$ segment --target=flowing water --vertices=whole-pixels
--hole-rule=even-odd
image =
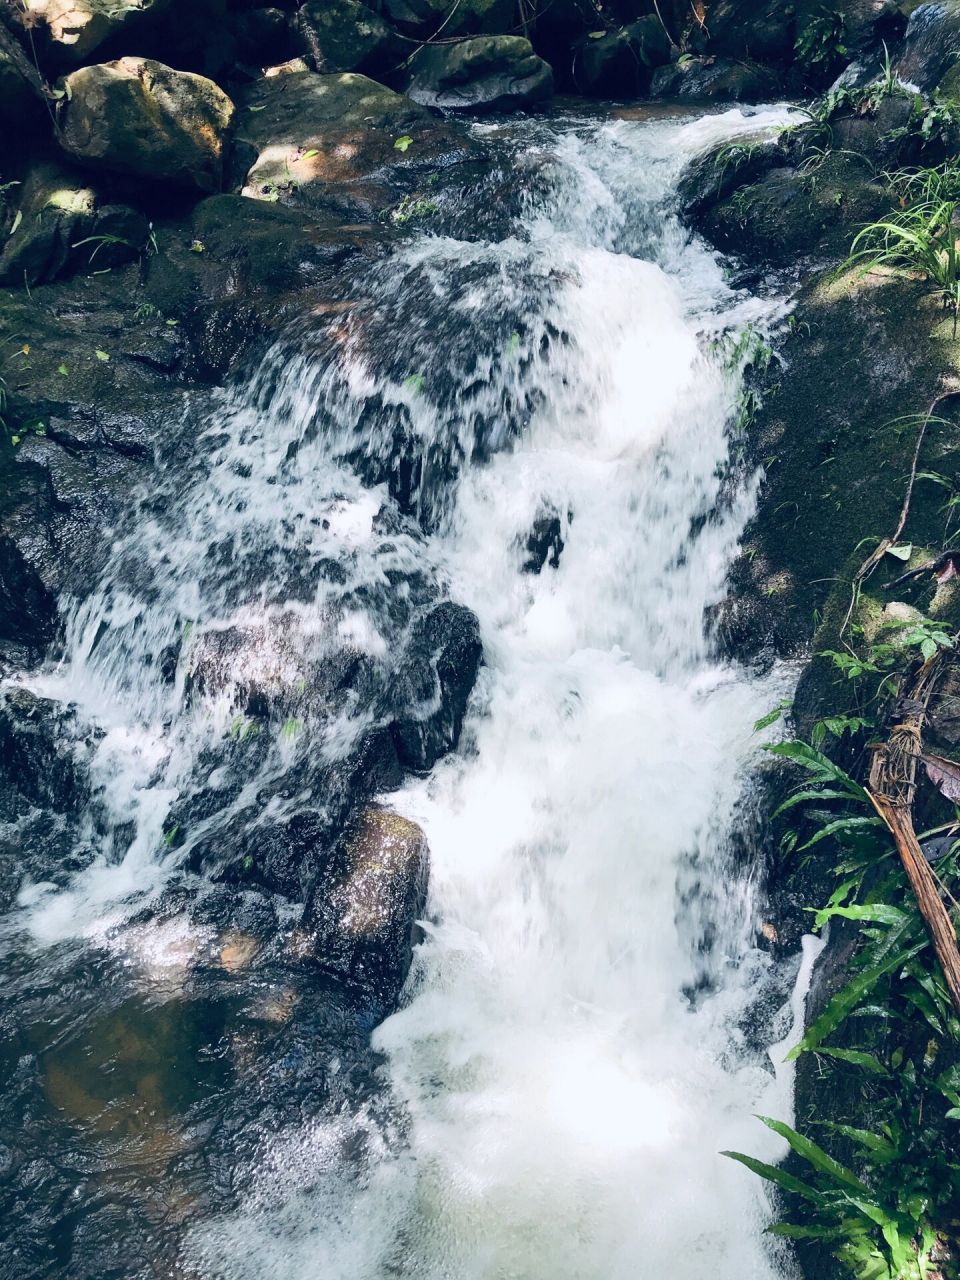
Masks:
[[[778,674],[759,677],[718,659],[705,627],[754,499],[755,483],[732,459],[740,370],[728,355],[743,332],[771,330],[784,302],[735,287],[719,258],[681,228],[672,205],[681,168],[710,144],[786,120],[783,109],[693,117],[575,118],[476,127],[528,193],[504,237],[486,237],[491,210],[466,208],[345,280],[339,300],[306,313],[243,381],[190,411],[151,493],[117,537],[98,590],[72,607],[63,661],[25,682],[43,696],[74,703],[93,782],[74,841],[76,870],[22,887],[5,929],[11,1095],[36,1156],[9,1158],[13,1275],[316,1280],[766,1280],[793,1272],[761,1234],[770,1212],[758,1181],[716,1153],[727,1148],[782,1154],[751,1113],[790,1114],[790,1078],[764,1047],[788,1035],[797,1009],[783,995],[793,978],[756,945],[763,897],[750,861],[734,855],[732,834],[747,823],[755,721],[783,692]],[[379,725],[412,622],[445,596],[477,615],[485,657],[457,751],[386,799],[427,831],[431,853],[428,913],[401,1009],[371,1031],[374,1018],[289,963],[300,911],[285,896],[233,887],[224,950],[221,878],[207,874],[211,849],[257,850],[256,837],[296,816]],[[252,736],[251,688],[271,696],[270,731]],[[362,676],[313,690],[346,649]],[[784,1005],[757,1033],[749,1012],[759,992]],[[257,931],[268,959],[244,977],[244,937]],[[532,528],[548,529],[547,563],[527,572]]]

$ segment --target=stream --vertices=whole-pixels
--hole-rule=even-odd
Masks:
[[[71,711],[57,732],[69,745],[69,803],[8,817],[5,839],[31,850],[31,868],[2,924],[0,1194],[6,1239],[3,1277],[140,1280],[772,1280],[795,1271],[764,1230],[772,1214],[761,1182],[719,1154],[722,1149],[779,1159],[785,1148],[753,1115],[790,1116],[792,1078],[771,1047],[795,1029],[799,961],[778,965],[759,942],[764,886],[749,855],[758,719],[789,691],[789,674],[750,672],[718,657],[706,623],[756,498],[757,479],[737,464],[738,336],[773,332],[787,312],[783,296],[741,287],[725,262],[680,226],[673,193],[685,164],[712,144],[788,120],[786,107],[709,113],[583,113],[473,126],[518,184],[516,209],[444,206],[384,253],[345,272],[338,295],[306,307],[255,367],[212,396],[197,396],[159,451],[157,474],[118,529],[97,591],[69,606],[63,655],[11,684]],[[391,1013],[298,957],[323,899],[296,841],[328,838],[363,788],[427,833],[431,864],[422,932],[399,1011]],[[413,689],[411,637],[440,611],[451,628],[476,616],[484,656],[455,752],[441,755],[417,738],[402,781],[382,759],[384,725],[402,720],[398,689]]]

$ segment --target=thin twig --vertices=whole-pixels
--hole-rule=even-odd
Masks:
[[[853,579],[851,586],[851,598],[839,634],[839,639],[842,640],[859,597],[860,584],[870,576],[890,547],[896,545],[908,519],[920,453],[927,429],[936,408],[942,401],[957,394],[956,388],[939,392],[931,403],[922,420],[914,448],[908,482],[897,525],[892,536],[884,538],[862,564]]]

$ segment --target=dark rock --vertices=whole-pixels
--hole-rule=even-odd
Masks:
[[[326,214],[332,220],[365,220],[374,217],[428,178],[483,155],[482,150],[455,124],[439,120],[413,101],[365,77],[353,74],[322,75],[297,71],[263,77],[247,94],[236,137],[254,158],[245,177],[244,194]]]
[[[109,0],[31,0],[26,10],[34,38],[42,53],[49,54],[52,64],[58,66],[76,66],[84,62],[105,43],[115,37],[123,37],[129,40],[131,30],[143,25],[144,21],[171,7],[172,0],[140,0],[135,4],[116,4]]]
[[[383,11],[388,19],[405,31],[420,38],[428,38],[442,30],[445,37],[482,34],[496,34],[511,30],[514,26],[514,0],[461,0],[454,9],[448,0],[383,0]]]
[[[678,195],[681,210],[686,218],[698,223],[707,212],[730,197],[738,189],[750,186],[763,178],[773,168],[782,167],[785,155],[776,138],[763,132],[754,137],[744,137],[736,144],[709,151],[692,162],[679,180]]]
[[[371,74],[394,71],[404,60],[408,52],[395,33],[377,13],[355,0],[307,0],[299,15],[300,29],[315,70],[319,72],[357,71]]]
[[[31,287],[59,276],[78,255],[73,246],[93,234],[97,195],[81,173],[58,164],[40,162],[29,170],[21,187],[18,205],[19,225],[8,237],[0,255],[0,282]]]
[[[9,234],[0,256],[0,283],[32,287],[80,269],[101,270],[118,266],[139,256],[147,246],[151,227],[144,214],[124,204],[101,204],[99,195],[84,174],[56,162],[40,161],[30,168],[21,186],[16,229]]]
[[[236,57],[240,63],[259,68],[275,65],[295,56],[302,50],[302,37],[288,12],[277,7],[265,7],[237,14],[234,19],[233,32],[236,43]]]
[[[756,64],[709,56],[686,56],[669,65],[659,68],[653,75],[650,90],[653,97],[754,102],[764,101],[776,92],[776,81],[769,70]]]
[[[559,566],[560,557],[564,547],[563,530],[563,523],[559,512],[551,508],[538,515],[526,540],[527,557],[522,566],[524,572],[539,574],[546,565],[555,569]]]
[[[936,751],[950,755],[960,749],[960,672],[955,665],[951,665],[938,683],[927,712],[924,727],[925,741]]]
[[[858,157],[832,151],[816,168],[777,167],[753,182],[738,187],[714,208],[701,209],[695,223],[718,247],[772,265],[789,265],[799,256],[814,253],[845,253],[851,239],[850,226],[868,221],[889,207],[889,198],[883,187],[874,179],[872,165]]]
[[[91,739],[79,730],[75,710],[21,688],[9,688],[0,693],[0,810],[8,821],[11,816],[9,805],[5,801],[7,791],[12,788],[30,805],[49,807],[59,813],[77,811],[90,797],[89,781],[82,760],[82,748],[90,746]]]
[[[936,0],[936,2],[923,4],[912,10],[907,28],[902,51],[894,66],[895,73],[905,82],[914,85],[926,95],[932,92],[957,60],[957,51],[960,46],[960,2],[956,0]]]
[[[49,122],[45,101],[45,86],[32,63],[0,21],[0,122],[9,133],[0,140],[0,151],[16,153],[25,135],[38,131],[39,127]],[[12,145],[15,137],[18,145]]]
[[[235,114],[231,100],[214,82],[196,74],[177,71],[149,59],[124,57],[115,62],[82,68],[66,77],[67,96],[58,140],[67,152],[88,165],[160,182],[212,191],[220,189],[225,139]]]
[[[5,465],[5,474],[0,483],[0,640],[43,649],[54,637],[57,617],[56,596],[37,567],[37,552],[47,540],[46,530],[29,528],[30,521],[41,519],[48,495],[42,476],[36,470],[16,484],[9,461]],[[10,521],[11,514],[19,508],[29,511],[26,520]]]
[[[589,33],[576,43],[572,77],[578,89],[583,93],[607,97],[637,96],[648,91],[654,70],[669,62],[671,51],[670,41],[657,18],[651,14],[615,31]]]
[[[315,956],[322,966],[350,983],[369,989],[383,1007],[394,1007],[410,966],[413,945],[418,939],[417,921],[425,907],[428,869],[428,845],[423,831],[413,822],[379,806],[367,806],[318,881],[305,914],[305,921],[315,934]]]
[[[821,619],[817,647],[838,649],[837,633],[850,604],[849,582],[864,559],[863,544],[880,528],[895,528],[903,498],[902,485],[887,482],[887,476],[904,474],[904,442],[887,425],[935,398],[944,363],[940,341],[931,341],[931,331],[942,318],[936,302],[916,282],[893,277],[866,279],[851,271],[839,281],[814,276],[803,284],[795,312],[796,319],[782,351],[790,375],[768,390],[750,428],[751,457],[777,459],[767,470],[758,515],[746,529],[743,554],[731,572],[732,595],[739,601],[729,635],[729,648],[748,657],[769,637],[780,654],[808,649],[812,618]],[[828,659],[820,658],[806,672],[793,704],[798,724],[808,726],[815,706],[821,716],[846,708],[850,684]],[[906,536],[918,546],[941,546],[943,524],[935,502],[913,502]],[[936,456],[919,461],[953,477],[957,463],[949,456]],[[810,416],[814,396],[822,411]]]
[[[415,625],[406,654],[396,681],[398,702],[404,709],[394,724],[394,735],[399,759],[404,766],[416,770],[429,770],[442,755],[455,747],[458,741],[468,700],[476,679],[482,655],[482,646],[476,617],[466,607],[447,601],[437,606]]]
[[[708,15],[709,45],[711,52],[723,58],[746,59],[785,64],[790,61],[794,49],[796,20],[795,6],[783,4],[780,0],[715,0],[710,6]]]
[[[184,367],[187,374],[207,380],[221,378],[232,369],[253,343],[275,329],[298,291],[357,252],[363,241],[356,234],[341,234],[319,219],[275,203],[227,194],[210,197],[198,203],[187,227],[157,231],[163,252],[149,256],[145,263],[144,294],[164,317],[178,318],[178,330],[190,345]]]
[[[409,64],[410,79],[408,91],[412,99],[425,105],[450,110],[483,111],[502,111],[533,104],[550,96],[553,90],[553,73],[548,64],[534,53],[529,41],[520,36],[483,36],[447,45],[426,46],[415,54]]]

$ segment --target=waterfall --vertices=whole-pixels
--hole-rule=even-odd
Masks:
[[[396,648],[417,611],[442,595],[469,607],[479,620],[484,656],[458,750],[384,800],[423,827],[432,853],[426,919],[401,1008],[374,1030],[380,1100],[263,1127],[256,1156],[244,1152],[240,1206],[210,1206],[188,1229],[180,1265],[185,1276],[283,1280],[773,1280],[792,1265],[763,1234],[771,1213],[760,1182],[717,1153],[731,1147],[778,1159],[783,1145],[751,1118],[754,1112],[789,1115],[791,1075],[759,1050],[746,1025],[751,999],[772,980],[773,960],[757,947],[757,876],[734,857],[730,839],[759,751],[753,722],[784,694],[783,674],[755,675],[717,657],[705,627],[755,500],[756,478],[739,474],[730,455],[740,373],[726,357],[732,334],[769,331],[784,314],[785,300],[732,285],[721,260],[681,227],[673,202],[683,165],[712,144],[785,123],[790,113],[775,108],[684,118],[567,118],[475,127],[507,152],[527,183],[521,214],[503,240],[455,227],[424,230],[346,284],[333,322],[301,317],[246,381],[221,393],[185,424],[197,448],[166,458],[167,503],[122,531],[98,593],[74,605],[62,664],[30,682],[37,692],[76,703],[101,732],[93,766],[106,798],[91,830],[126,831],[64,884],[26,886],[15,919],[35,945],[142,946],[150,925],[127,926],[226,833],[259,822],[265,792],[272,820],[304,803],[319,768],[346,758],[378,723],[375,704],[346,696],[319,713],[294,689],[348,643],[389,684]],[[284,730],[257,748],[256,764],[231,789],[216,743],[245,732],[237,688],[279,688]],[[188,647],[241,634],[222,688],[182,659]],[[190,795],[185,837],[171,840],[172,817]],[[318,586],[311,567],[336,560],[338,573]],[[164,674],[163,654],[181,653],[176,678]],[[789,1033],[788,1007],[768,1039]]]

